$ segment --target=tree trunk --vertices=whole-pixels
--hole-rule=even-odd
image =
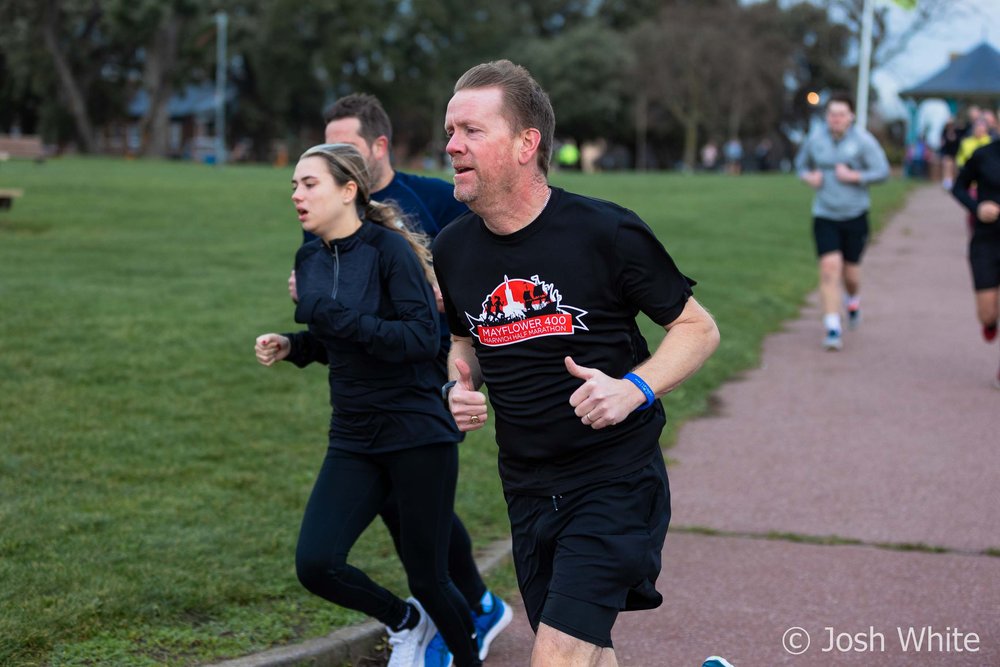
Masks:
[[[139,127],[142,140],[140,156],[166,157],[168,152],[169,126],[168,103],[173,91],[171,78],[177,61],[179,37],[183,19],[172,13],[158,27],[148,48],[144,72],[144,85],[149,103]]]
[[[76,127],[81,153],[93,153],[95,145],[94,132],[84,96],[76,79],[59,44],[58,29],[60,8],[58,0],[47,0],[42,27],[43,41],[52,58],[63,92],[66,97]]]
[[[684,119],[684,150],[683,157],[685,169],[689,171],[693,171],[697,165],[698,133],[698,122],[696,114],[689,114]]]
[[[728,115],[727,129],[728,133],[728,138],[738,138],[740,129],[744,115],[745,101],[745,96],[742,90],[737,90],[732,94],[731,104]]]
[[[440,117],[436,114],[432,114],[431,131],[431,144],[432,150],[431,157],[435,169],[445,169],[450,168],[450,160],[445,149],[449,138],[445,134],[443,124]],[[448,96],[441,91],[449,90],[438,85],[437,92],[433,96],[433,110],[445,109],[449,100]]]
[[[641,91],[637,97],[635,105],[636,142],[635,153],[636,159],[634,168],[638,171],[646,170],[648,162],[647,153],[648,117],[648,97],[645,91]]]

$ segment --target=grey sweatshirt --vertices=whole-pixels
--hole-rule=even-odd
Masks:
[[[837,220],[856,218],[870,208],[868,185],[886,180],[889,175],[889,164],[884,152],[878,142],[868,131],[851,126],[839,140],[835,140],[825,125],[810,133],[796,157],[795,166],[800,178],[807,172],[819,169],[823,174],[823,180],[814,197],[812,211],[813,216]],[[861,182],[857,184],[842,183],[836,179],[835,168],[839,162],[861,173]]]

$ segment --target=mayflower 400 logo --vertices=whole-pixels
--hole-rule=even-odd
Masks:
[[[574,329],[588,330],[581,319],[588,311],[562,305],[560,293],[553,284],[543,282],[535,275],[529,280],[504,278],[504,282],[497,286],[482,302],[482,310],[478,318],[466,313],[471,325],[470,329],[484,346],[502,346],[544,336],[573,334]]]

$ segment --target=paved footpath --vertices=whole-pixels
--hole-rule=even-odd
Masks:
[[[1000,392],[991,388],[1000,352],[979,338],[965,253],[963,213],[945,192],[930,186],[916,190],[867,253],[863,283],[864,323],[846,336],[842,353],[822,352],[820,318],[815,295],[797,320],[766,340],[761,366],[719,390],[720,414],[686,424],[670,454],[674,517],[664,550],[664,568],[658,586],[666,601],[658,611],[622,614],[613,634],[621,666],[698,667],[707,655],[724,655],[737,667],[852,665],[1000,666]],[[495,643],[486,667],[527,666],[532,637],[520,607],[511,626]],[[796,626],[808,632],[812,644],[799,656],[783,649],[785,632]],[[803,635],[787,634],[792,645],[803,646]]]

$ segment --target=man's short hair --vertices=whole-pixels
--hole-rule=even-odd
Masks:
[[[839,91],[831,94],[826,104],[826,108],[829,109],[830,105],[834,103],[843,103],[847,105],[851,113],[855,113],[855,110],[853,98],[846,92]]]
[[[507,60],[499,60],[478,65],[468,70],[455,84],[454,91],[495,87],[500,88],[503,94],[503,102],[501,112],[516,133],[529,128],[537,129],[541,135],[537,156],[537,163],[543,174],[547,174],[552,154],[555,126],[555,117],[548,95],[526,69]]]
[[[392,126],[388,116],[378,99],[372,95],[364,93],[354,93],[339,99],[324,112],[324,126],[332,121],[345,118],[358,118],[360,125],[360,135],[370,146],[381,136],[385,136],[391,145],[392,137]]]

